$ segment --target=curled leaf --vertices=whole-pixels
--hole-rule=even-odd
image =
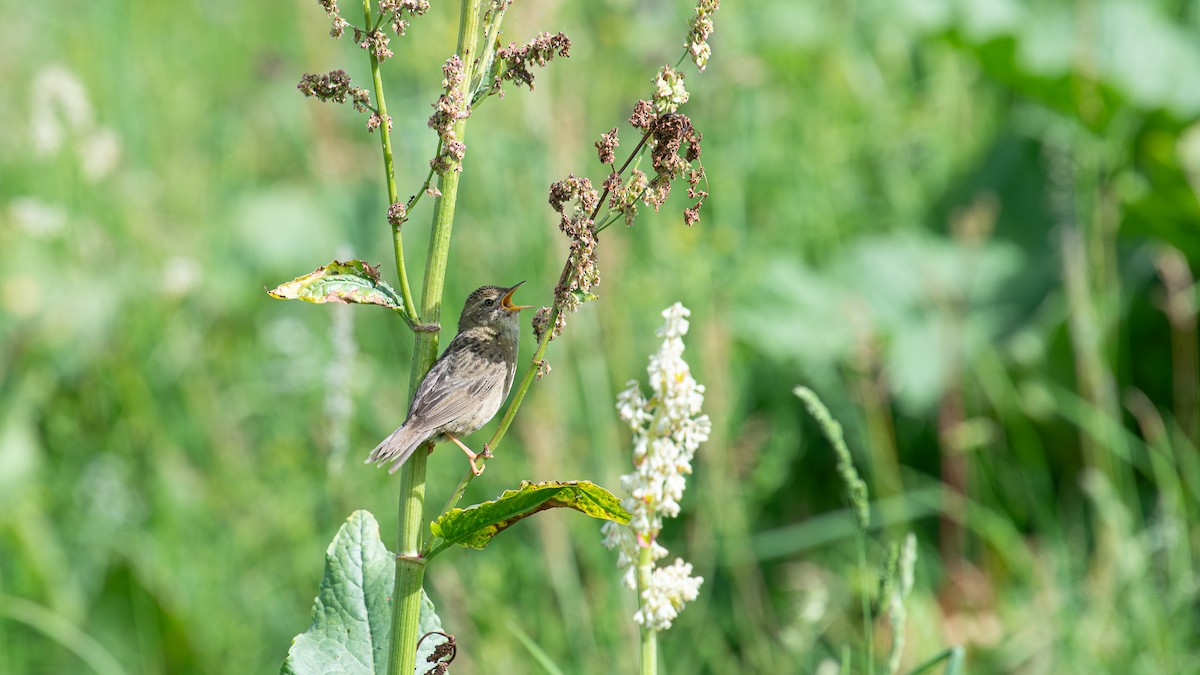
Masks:
[[[335,260],[329,264],[318,268],[312,272],[282,284],[267,292],[273,297],[280,299],[295,299],[316,303],[373,304],[403,312],[403,302],[397,292],[381,279],[377,269],[360,259],[343,262]]]

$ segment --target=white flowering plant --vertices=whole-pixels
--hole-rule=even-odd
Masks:
[[[621,503],[631,515],[628,526],[609,521],[602,528],[605,546],[618,552],[618,565],[624,572],[623,584],[639,592],[639,609],[632,618],[642,629],[642,673],[655,672],[655,633],[669,629],[681,610],[697,597],[703,578],[692,575],[692,565],[677,557],[671,565],[659,567],[655,564],[669,553],[657,540],[665,517],[672,518],[679,514],[687,476],[692,473],[694,453],[711,435],[711,419],[701,412],[705,388],[695,380],[684,357],[683,338],[689,330],[689,310],[678,302],[663,311],[664,324],[656,334],[664,340],[658,351],[650,356],[648,368],[651,395],[646,397],[637,381],[631,381],[617,397],[617,411],[633,433],[632,471],[621,477],[621,486],[626,495]]]

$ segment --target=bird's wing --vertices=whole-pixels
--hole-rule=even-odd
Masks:
[[[455,421],[476,407],[495,389],[503,386],[507,369],[504,363],[487,359],[468,349],[456,349],[453,343],[430,370],[416,392],[407,423],[415,423],[426,429],[433,430]]]

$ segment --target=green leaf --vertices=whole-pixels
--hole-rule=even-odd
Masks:
[[[377,269],[360,259],[342,263],[336,260],[329,264],[283,284],[268,292],[272,297],[280,299],[296,299],[316,303],[373,304],[403,311],[403,301],[393,288],[381,280]]]
[[[571,508],[592,517],[627,524],[631,517],[611,492],[588,481],[550,481],[539,483],[524,481],[518,489],[505,491],[498,499],[462,509],[454,509],[444,514],[431,524],[432,534],[445,540],[437,550],[456,544],[481,550],[499,533],[518,521],[543,510],[554,508]]]
[[[312,612],[312,621],[308,630],[294,638],[281,672],[285,675],[303,675],[323,673],[372,674],[386,672],[391,634],[392,604],[391,596],[396,558],[380,541],[378,523],[369,511],[359,510],[354,512],[339,530],[327,550],[324,573]],[[420,634],[442,629],[432,603],[423,593],[419,624]],[[431,638],[424,641],[417,653],[417,672],[425,672],[429,666],[426,659],[440,639]]]

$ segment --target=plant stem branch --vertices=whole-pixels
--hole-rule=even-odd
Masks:
[[[414,672],[422,584],[426,561],[420,554],[425,525],[424,516],[425,478],[429,443],[411,456],[401,469],[396,576],[393,595],[394,609],[389,675],[408,675]],[[423,285],[421,316],[424,321],[436,324],[439,320],[458,188],[461,174],[457,165],[439,175],[440,198],[436,202]],[[464,64],[464,79],[459,85],[465,97],[469,92],[479,30],[481,0],[461,0],[457,51]],[[438,334],[431,332],[416,332],[410,382],[410,397],[436,359],[438,347]],[[454,121],[455,138],[465,139],[466,117]],[[394,185],[389,185],[389,193],[396,204]]]
[[[390,136],[390,120],[387,110],[379,60],[372,51],[369,56],[378,115],[382,121],[379,129],[388,195],[389,205],[399,202],[395,178],[393,154]],[[399,227],[392,227],[394,253],[401,295],[406,313],[416,322],[420,322],[412,296],[405,265],[402,235]],[[369,0],[363,0],[363,8],[365,20],[368,26],[372,25],[372,14]]]
[[[435,174],[435,170],[431,167],[422,185],[416,193],[411,196],[405,206],[405,214],[411,214],[416,205],[424,194],[428,191],[430,185]],[[440,155],[442,150],[442,143],[440,139],[435,150],[434,156]]]

